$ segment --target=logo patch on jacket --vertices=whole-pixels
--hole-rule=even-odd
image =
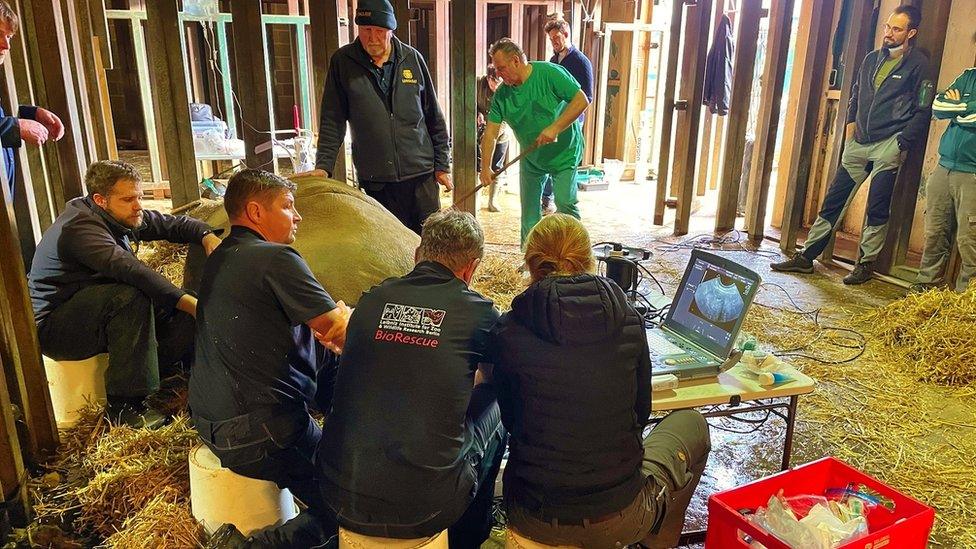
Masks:
[[[416,84],[417,80],[415,79],[411,69],[405,68],[402,73],[403,79],[403,83],[408,84]]]

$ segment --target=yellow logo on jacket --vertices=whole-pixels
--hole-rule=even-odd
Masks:
[[[402,74],[403,78],[403,83],[408,84],[417,84],[417,80],[415,79],[411,69],[407,68],[403,70]]]

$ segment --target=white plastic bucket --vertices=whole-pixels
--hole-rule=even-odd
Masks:
[[[191,511],[195,519],[201,523],[209,535],[225,523],[233,524],[246,536],[263,529],[282,524],[298,515],[298,509],[290,492],[286,489],[280,489],[272,482],[241,476],[222,466],[216,455],[205,445],[199,444],[189,452]]]
[[[59,429],[73,426],[79,419],[78,411],[87,406],[89,402],[104,404],[106,400],[105,383],[104,379],[108,364],[108,354],[100,354],[83,360],[75,361],[57,361],[45,356],[43,360],[54,414]]]
[[[428,538],[414,539],[398,539],[366,536],[341,528],[339,528],[339,549],[368,549],[377,548],[400,549],[448,549],[448,532],[445,530],[434,536]]]

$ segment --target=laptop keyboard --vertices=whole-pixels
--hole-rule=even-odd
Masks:
[[[685,353],[685,350],[671,342],[658,331],[654,330],[647,333],[647,338],[651,356],[663,356],[681,354]]]

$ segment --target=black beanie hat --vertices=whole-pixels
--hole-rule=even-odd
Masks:
[[[356,25],[362,25],[382,27],[392,30],[396,30],[397,24],[393,8],[389,0],[359,0],[357,6],[355,17],[355,21]]]

